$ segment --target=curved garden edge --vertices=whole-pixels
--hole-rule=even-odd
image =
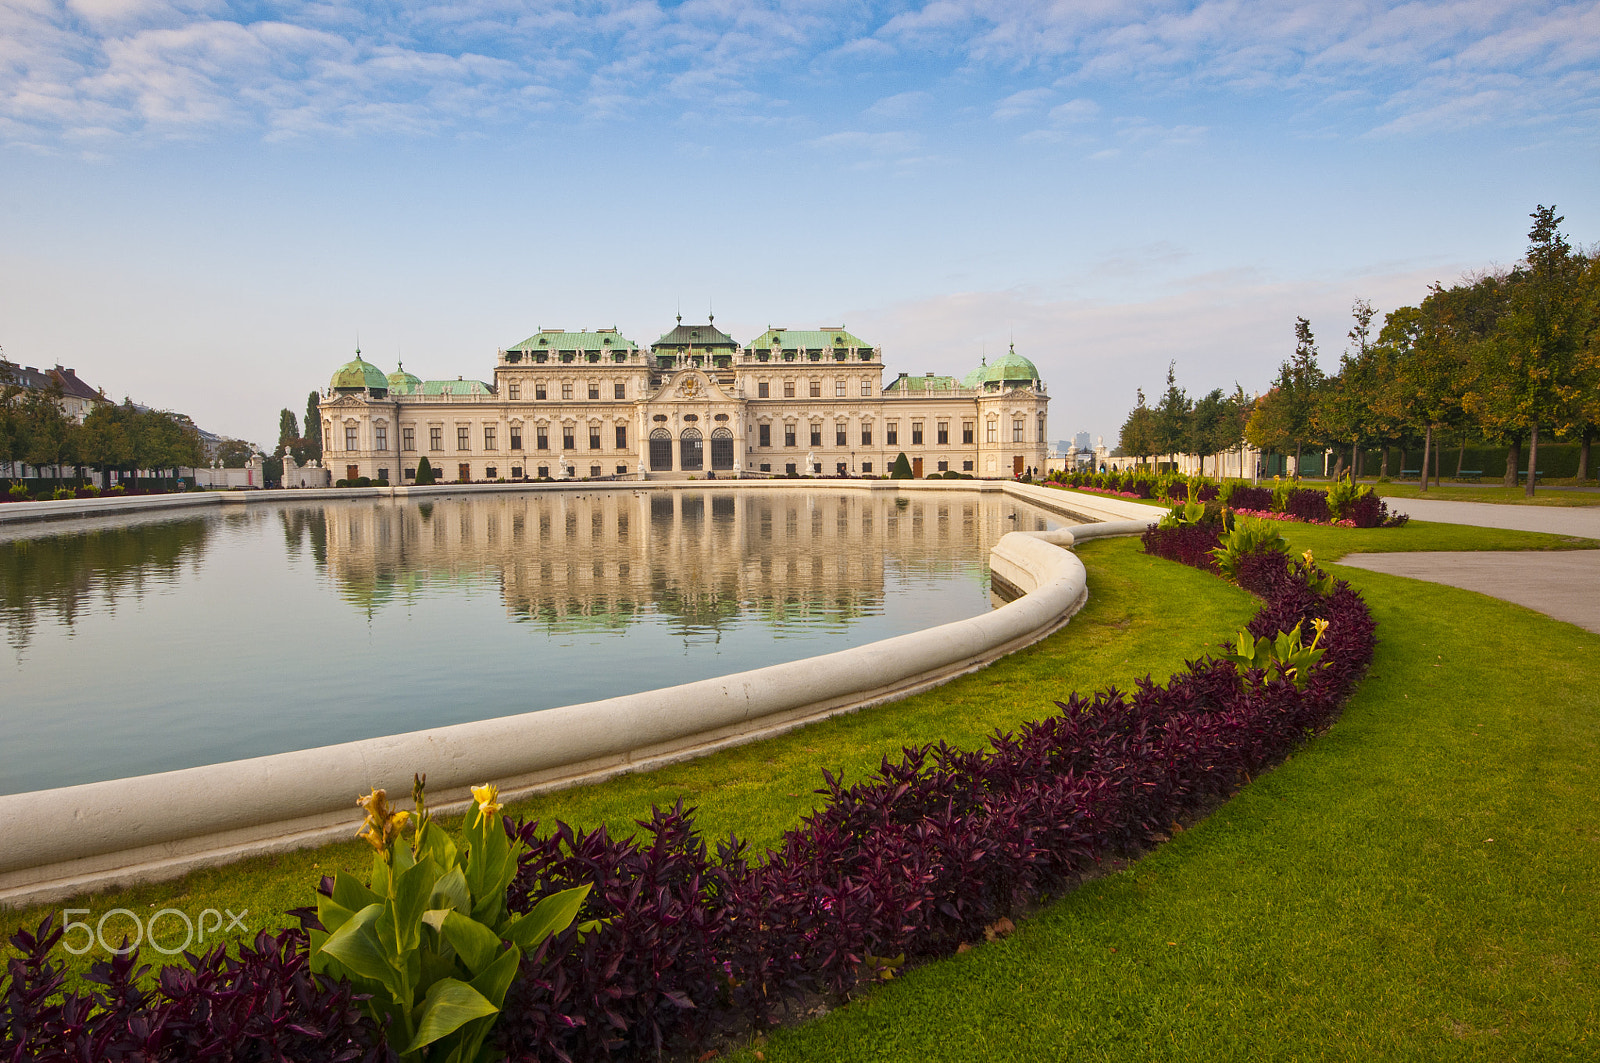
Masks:
[[[1104,521],[1124,512],[1115,506],[1063,504],[1061,492],[992,481],[976,489],[1005,492],[1032,504],[1100,524],[1057,533],[1008,533],[990,554],[999,579],[1027,592],[1025,597],[982,616],[819,657],[604,701],[203,767],[0,797],[0,906],[42,902],[95,889],[165,879],[254,855],[308,847],[348,836],[361,817],[350,796],[377,786],[404,793],[414,772],[427,771],[441,812],[466,808],[471,785],[498,779],[506,796],[521,796],[637,771],[763,738],[821,718],[908,696],[976,669],[1050,634],[1068,621],[1088,596],[1082,565],[1067,549],[1075,538],[1139,534],[1149,521]],[[964,482],[912,485],[911,490],[974,490]],[[873,481],[850,486],[902,490],[905,482]]]

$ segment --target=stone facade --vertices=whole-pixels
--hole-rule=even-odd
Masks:
[[[1045,466],[1047,394],[1035,366],[1014,352],[962,378],[903,375],[884,387],[882,352],[841,328],[809,330],[770,329],[745,346],[708,323],[685,326],[681,320],[646,351],[611,328],[576,333],[547,328],[498,353],[493,383],[462,379],[424,381],[400,369],[389,375],[358,357],[336,372],[321,400],[324,464],[334,478],[412,483],[424,455],[442,481],[477,481],[614,477],[669,479],[712,476],[887,475],[898,453],[906,453],[918,477],[949,471],[984,477],[1009,477]]]

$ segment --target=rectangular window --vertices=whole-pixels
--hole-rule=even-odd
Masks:
[[[763,463],[759,465],[759,471],[766,473],[771,473],[771,467],[770,463]]]
[[[770,447],[771,433],[769,424],[762,424],[758,426],[758,445],[762,447]]]
[[[545,465],[537,466],[536,472],[539,479],[549,479],[549,466]]]
[[[494,479],[498,478],[498,470],[497,466],[487,466],[485,472],[487,479]]]
[[[967,472],[972,472],[974,464],[972,460],[964,460],[962,464],[962,471]]]
[[[387,451],[387,430],[386,426],[374,426],[374,446],[377,451]]]
[[[562,431],[563,437],[563,450],[575,450],[575,428],[572,426],[564,426]]]
[[[872,436],[873,434],[871,425],[863,425],[861,432],[861,444],[864,446],[870,446],[872,443]]]
[[[405,426],[402,430],[402,442],[403,450],[408,451],[415,451],[415,435],[414,428]]]
[[[621,450],[627,449],[627,426],[618,424],[615,428],[615,445],[616,449]]]
[[[599,383],[591,381],[588,385],[588,398],[591,400],[598,400],[600,393]]]
[[[470,427],[464,426],[458,426],[457,430],[458,440],[458,451],[464,451],[470,450]]]
[[[848,445],[847,425],[843,423],[836,424],[836,446],[840,447],[844,447]]]
[[[821,384],[820,380],[814,379],[809,382],[809,396],[815,398],[821,397]]]
[[[898,421],[890,421],[886,423],[886,445],[895,446],[898,442]]]
[[[522,438],[522,427],[514,426],[509,429],[510,437],[510,449],[513,451],[519,451],[523,449]],[[520,479],[520,474],[516,474]]]
[[[442,451],[442,428],[438,427],[429,427],[429,434],[430,450],[436,452]]]
[[[354,451],[358,449],[358,431],[356,427],[346,427],[345,432],[345,451]]]
[[[938,421],[936,424],[936,437],[938,445],[947,445],[949,442],[949,422],[945,421]]]
[[[549,444],[548,429],[544,427],[536,427],[536,450],[549,450]],[[540,476],[544,476],[544,472],[541,472]]]
[[[795,384],[793,380],[784,382],[784,398],[791,398],[795,397]]]
[[[873,462],[862,462],[862,472],[869,474],[873,472]]]
[[[523,468],[519,466],[513,466],[511,470],[511,477],[514,479],[519,480],[523,478]]]
[[[810,445],[814,447],[821,445],[822,429],[821,424],[812,424],[810,427]]]
[[[1021,418],[1016,418],[1013,423],[1013,442],[1024,442],[1024,429],[1025,421]]]
[[[986,441],[989,443],[998,443],[998,422],[995,420],[989,420],[986,426]]]
[[[1042,443],[1046,441],[1046,420],[1044,415],[1038,415],[1038,433],[1037,440]]]
[[[911,441],[913,445],[921,445],[923,442],[923,422],[914,420],[911,424]]]
[[[415,468],[405,468],[403,473],[404,479],[414,479],[416,475],[416,471]]]
[[[792,424],[786,424],[784,432],[784,445],[791,448],[796,446],[796,426]]]
[[[497,449],[496,445],[497,441],[497,428],[485,426],[484,431],[484,449],[487,451],[493,451]]]
[[[601,449],[601,430],[598,425],[590,426],[589,433],[589,449],[593,450],[597,450]]]
[[[613,388],[615,400],[624,400],[626,396],[626,383],[616,382]]]
[[[562,391],[562,399],[569,401],[573,398],[573,385],[570,383],[564,383],[561,385]]]
[[[943,472],[948,471],[948,461],[939,461],[937,464],[938,471]]]
[[[847,381],[843,379],[837,379],[835,382],[835,397],[847,397]]]
[[[758,398],[769,398],[769,383],[764,381],[758,383]]]
[[[860,382],[860,393],[862,397],[871,397],[871,382],[870,378],[863,378]]]
[[[535,384],[535,400],[546,400],[547,396],[546,386],[542,383]]]
[[[513,382],[508,384],[508,399],[512,401],[516,401],[520,399],[520,394],[521,388],[520,383]]]
[[[962,442],[965,444],[971,444],[975,442],[974,422],[963,422],[962,423]]]

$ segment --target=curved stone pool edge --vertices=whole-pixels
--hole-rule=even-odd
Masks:
[[[408,793],[413,772],[425,771],[442,812],[466,806],[469,786],[495,780],[505,796],[517,797],[646,769],[774,735],[809,722],[904,697],[948,681],[1041,639],[1065,624],[1088,598],[1083,566],[1068,549],[1076,539],[1140,533],[1150,519],[1106,521],[1129,513],[1127,502],[1083,498],[1027,485],[989,482],[976,490],[1001,490],[1031,504],[1095,523],[1051,532],[1010,532],[991,550],[990,566],[998,578],[1028,593],[988,614],[826,655],[602,701],[169,772],[0,797],[0,907],[36,903],[97,889],[176,877],[196,868],[348,838],[361,818],[353,797],[375,786]],[[973,490],[972,481],[909,485],[911,490]],[[875,481],[897,490],[907,483]]]

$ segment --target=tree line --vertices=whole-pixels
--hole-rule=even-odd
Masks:
[[[128,399],[121,404],[96,405],[80,423],[67,416],[62,407],[63,394],[59,382],[45,388],[23,388],[16,380],[7,363],[0,362],[0,458],[13,472],[21,465],[53,468],[58,485],[62,468],[74,468],[77,480],[84,480],[86,469],[117,470],[131,478],[140,470],[172,470],[175,478],[179,467],[194,467],[205,463],[205,452],[198,429],[185,415],[137,407]]]
[[[1193,453],[1203,458],[1248,443],[1264,453],[1295,454],[1296,464],[1307,449],[1336,451],[1334,475],[1361,470],[1363,450],[1381,447],[1380,475],[1387,475],[1391,447],[1422,446],[1421,487],[1438,482],[1442,438],[1475,438],[1508,448],[1504,484],[1514,487],[1525,445],[1529,495],[1535,491],[1539,442],[1557,438],[1579,443],[1578,478],[1589,477],[1591,446],[1600,417],[1600,256],[1596,248],[1575,249],[1562,233],[1554,205],[1534,210],[1525,257],[1511,268],[1480,271],[1447,288],[1435,283],[1420,304],[1388,312],[1374,338],[1375,309],[1364,299],[1355,300],[1347,346],[1336,374],[1324,374],[1310,321],[1297,318],[1294,350],[1265,394],[1251,398],[1237,384],[1231,396],[1218,389],[1193,402],[1175,384],[1174,366],[1169,366],[1167,389],[1158,406],[1148,407],[1142,389],[1122,431],[1120,452],[1139,457]]]

